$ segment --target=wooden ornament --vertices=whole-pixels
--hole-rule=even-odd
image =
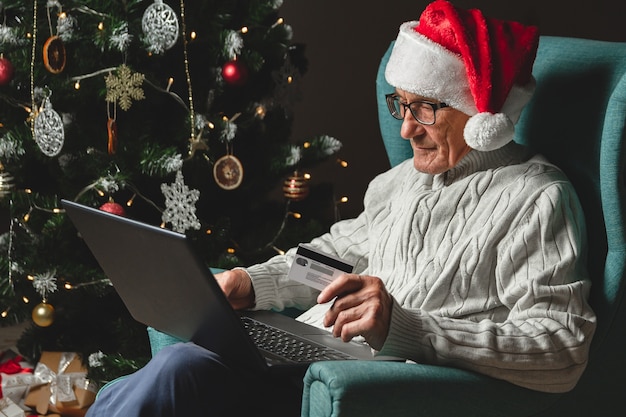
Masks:
[[[240,161],[232,155],[228,154],[218,159],[214,165],[213,172],[214,178],[219,187],[225,190],[233,190],[241,185],[243,178],[243,167]]]
[[[108,141],[108,145],[107,149],[109,155],[115,155],[117,148],[117,140],[118,138],[116,121],[115,119],[109,118],[107,122]]]

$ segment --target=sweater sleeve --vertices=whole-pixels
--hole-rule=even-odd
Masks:
[[[590,342],[595,329],[595,316],[587,302],[589,287],[584,265],[584,251],[585,233],[582,213],[573,190],[556,185],[545,190],[534,200],[511,228],[507,236],[492,248],[485,248],[494,252],[493,277],[476,277],[475,282],[495,280],[498,300],[508,313],[503,317],[444,317],[417,309],[405,308],[394,300],[390,331],[380,354],[400,356],[420,362],[454,366],[471,370],[532,389],[549,392],[565,392],[574,387],[586,365]],[[482,306],[488,311],[492,306]]]

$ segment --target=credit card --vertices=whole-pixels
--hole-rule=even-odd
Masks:
[[[347,273],[352,273],[354,266],[336,257],[324,253],[307,245],[300,245],[298,246],[294,260],[288,275],[289,280],[300,282],[321,291],[336,278],[342,274]]]

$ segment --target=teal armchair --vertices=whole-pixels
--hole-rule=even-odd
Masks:
[[[589,232],[589,269],[593,281],[591,303],[598,316],[598,327],[592,345],[588,367],[574,390],[564,394],[547,394],[533,391],[471,372],[448,367],[392,362],[322,362],[311,365],[304,377],[302,417],[448,417],[453,416],[474,417],[623,416],[626,410],[626,302],[624,295],[626,280],[626,234],[625,227],[626,205],[626,44],[542,36],[534,71],[537,82],[536,94],[517,125],[516,140],[541,152],[565,171],[578,191],[586,216]],[[400,123],[389,115],[383,95],[392,91],[383,74],[391,47],[382,59],[376,85],[381,133],[392,166],[412,156],[411,148],[399,135]],[[177,340],[149,328],[153,352]]]
[[[598,327],[592,345],[588,367],[574,390],[564,394],[548,394],[532,391],[464,370],[419,364],[368,362],[315,363],[306,373],[302,417],[356,417],[375,416],[446,417],[453,416],[474,417],[621,416],[626,413],[626,302],[624,294],[626,282],[626,129],[626,43],[614,43],[570,38],[542,37],[534,69],[537,87],[535,96],[524,111],[516,129],[516,141],[539,151],[564,170],[576,188],[584,209],[589,231],[589,267],[593,283],[590,303],[598,316]],[[392,48],[382,58],[376,84],[381,132],[391,165],[395,165],[413,155],[409,145],[399,137],[400,123],[389,115],[383,95],[394,90],[384,80],[384,68]]]

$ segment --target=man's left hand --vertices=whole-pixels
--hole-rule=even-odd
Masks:
[[[359,335],[363,336],[370,346],[377,350],[381,349],[387,337],[389,329],[393,304],[391,295],[386,290],[380,278],[353,274],[345,274],[338,277],[321,292],[317,298],[318,303],[326,303],[336,298],[331,307],[326,314],[324,320],[324,325],[329,327],[334,325],[333,335],[340,338],[346,342]]]

